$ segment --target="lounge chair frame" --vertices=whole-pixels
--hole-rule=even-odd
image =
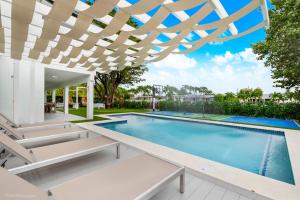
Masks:
[[[38,123],[40,125],[30,124],[25,124],[17,125],[1,114],[0,115],[0,121],[9,125],[13,127],[13,128],[17,128],[19,130],[24,131],[37,130],[52,127],[62,127],[67,128],[72,126],[73,124],[71,122],[63,121],[58,121],[54,123],[42,123],[44,122]]]
[[[22,126],[22,125],[17,128],[18,130],[23,131],[37,130],[41,129],[50,128],[57,127],[61,127],[65,128],[72,127],[73,124],[69,122],[64,122],[60,123],[58,122],[54,124],[42,124],[34,126]]]
[[[83,129],[83,130],[71,132],[62,133],[58,134],[53,133],[52,135],[37,137],[36,140],[40,140],[37,138],[42,138],[42,140],[49,139],[59,139],[67,137],[73,134],[78,135],[84,134],[84,133],[88,134],[89,131]],[[19,131],[21,130],[25,130],[25,129],[22,129],[18,128],[18,130],[14,130],[14,127],[8,128],[4,126],[3,125],[2,129],[0,133],[4,133],[10,135],[11,135],[17,139],[22,140],[22,138],[15,133]],[[31,130],[38,131],[39,129],[40,128],[36,129],[36,127],[33,128],[29,127],[29,129],[26,128],[26,131],[30,132],[29,131]],[[40,126],[38,127],[42,127],[46,128],[48,127],[52,127],[54,126],[50,126],[44,127],[45,126]],[[6,124],[6,126],[11,126],[8,124]],[[25,132],[22,134],[26,134],[27,133]],[[73,124],[70,124],[70,128],[71,126]],[[66,128],[66,126],[63,127]],[[56,130],[54,129],[53,129],[54,131]],[[3,122],[2,123],[6,123],[4,122]],[[1,127],[1,124],[0,125]]]
[[[151,198],[160,191],[160,190],[173,181],[179,176],[180,176],[180,193],[184,193],[185,191],[185,169],[183,166],[176,171],[167,177],[166,177],[158,183],[145,192],[141,194],[133,200],[147,200]]]
[[[91,154],[101,151],[102,151],[112,146],[116,146],[116,158],[119,159],[120,157],[120,147],[119,149],[120,144],[119,142],[115,142],[110,144],[100,146],[98,147],[92,148],[85,150],[76,152],[71,154],[65,155],[50,159],[37,162],[28,164],[18,167],[10,169],[8,171],[14,174],[18,174],[33,170],[39,168],[62,162],[73,159],[85,156]]]
[[[43,167],[54,164],[84,156],[101,151],[110,147],[115,146],[116,146],[116,159],[120,158],[120,142],[116,141],[113,141],[112,143],[106,144],[75,152],[49,159],[35,162],[28,160],[23,156],[13,149],[12,149],[8,146],[4,144],[0,144],[5,150],[14,155],[21,158],[25,163],[25,165],[10,169],[8,170],[11,172],[15,174],[17,174]],[[49,139],[49,138],[45,139],[45,137],[38,137],[40,138],[35,138],[22,140],[20,141],[16,141],[19,145],[26,146],[26,144],[31,144]]]
[[[38,137],[25,139],[17,140],[16,142],[24,146],[29,146],[40,143],[41,142],[49,141],[53,140],[62,139],[66,139],[66,138],[78,135],[79,139],[81,136],[82,135],[86,135],[87,139],[89,136],[89,131],[87,130],[81,130],[83,131],[79,131],[56,134],[45,136]]]

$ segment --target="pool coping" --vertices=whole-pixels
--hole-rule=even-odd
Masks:
[[[270,127],[241,124],[219,121],[215,121],[168,116],[132,112],[130,113],[120,113],[104,115],[98,115],[100,116],[109,118],[110,120],[81,123],[79,126],[118,141],[161,158],[184,166],[203,178],[233,190],[248,197],[258,199],[292,200],[299,199],[300,193],[300,135],[300,131],[298,130]],[[226,125],[238,127],[253,128],[263,130],[277,131],[284,132],[287,144],[295,182],[295,185],[288,184],[274,179],[262,176],[243,170],[223,164],[200,157],[167,147],[130,136],[119,132],[110,130],[96,125],[95,124],[116,122],[127,121],[113,116],[131,114],[149,116],[153,116],[163,118],[173,119],[196,122],[202,122],[211,124]]]

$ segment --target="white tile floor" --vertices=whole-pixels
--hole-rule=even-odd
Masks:
[[[44,116],[45,121],[71,121],[80,120],[84,120],[87,119],[76,115],[69,114],[65,114],[62,112],[57,111],[56,113],[45,113]]]

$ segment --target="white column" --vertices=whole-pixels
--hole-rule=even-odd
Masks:
[[[52,92],[52,103],[56,103],[56,89],[53,89]]]
[[[94,77],[95,76],[91,75],[87,83],[87,118],[89,119],[93,119],[94,113]]]
[[[45,90],[44,93],[44,103],[47,103],[47,90]]]
[[[67,114],[69,113],[69,86],[65,86],[64,91],[64,113]]]
[[[79,108],[78,97],[78,87],[76,87],[76,98],[75,107],[74,105],[75,109],[77,109]]]

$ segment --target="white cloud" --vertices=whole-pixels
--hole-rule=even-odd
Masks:
[[[146,80],[145,84],[152,84],[173,85],[179,87],[185,84],[191,85],[206,86],[215,92],[220,93],[224,93],[229,91],[236,92],[237,89],[248,87],[253,87],[251,88],[259,87],[263,89],[266,94],[275,91],[280,91],[280,89],[273,87],[273,82],[271,75],[270,69],[265,67],[263,61],[256,60],[256,56],[251,49],[247,48],[245,50],[237,53],[226,52],[222,55],[210,56],[209,60],[206,62],[197,63],[193,58],[189,58],[185,56],[180,55],[180,59],[176,57],[179,55],[167,57],[167,61],[161,62],[158,64],[154,63],[149,66],[149,71],[143,76]],[[187,59],[188,63],[185,63]]]
[[[234,54],[229,51],[226,51],[224,55],[219,55],[215,56],[210,60],[213,62],[217,65],[219,65],[221,66],[228,63],[232,63],[239,64],[243,63],[252,64],[262,63],[262,61],[258,61],[256,58],[256,56],[253,52],[251,48],[246,48],[245,50]]]
[[[194,58],[190,58],[184,55],[180,54],[170,54],[169,56],[162,60],[158,62],[151,63],[149,66],[151,67],[160,68],[169,68],[182,69],[186,69],[196,67],[197,63],[197,62]]]

